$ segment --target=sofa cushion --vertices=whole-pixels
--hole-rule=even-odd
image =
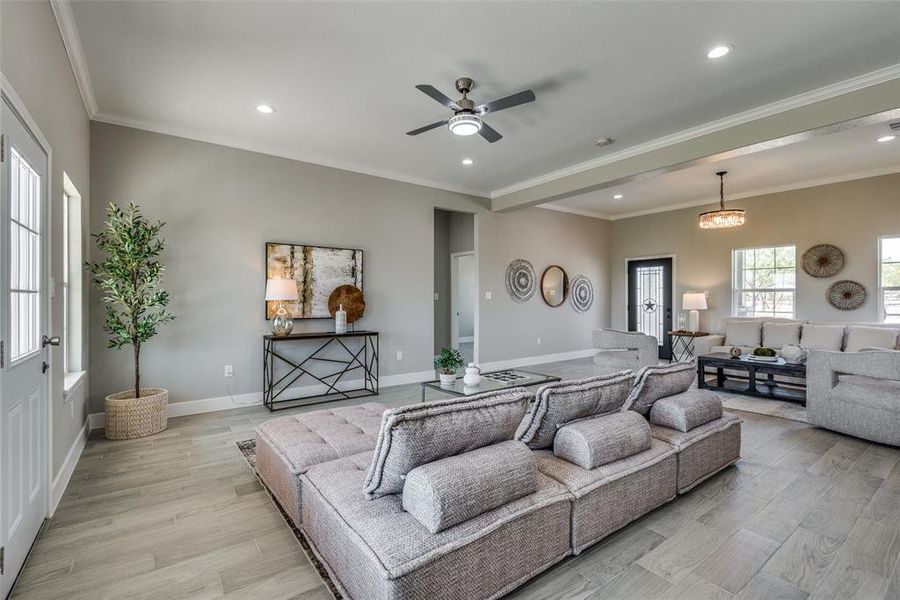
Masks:
[[[849,326],[848,331],[847,342],[845,352],[858,352],[865,348],[872,348],[895,349],[897,341],[897,330],[893,328],[887,328],[855,326]]]
[[[516,439],[525,443],[532,449],[548,448],[552,446],[558,428],[568,423],[600,414],[618,410],[623,406],[634,383],[634,372],[626,371],[604,376],[558,382],[540,387],[533,405],[516,432]]]
[[[843,343],[844,330],[844,326],[837,326],[804,324],[802,328],[801,341],[801,346],[808,349],[835,351],[841,351]]]
[[[417,404],[388,410],[383,415],[376,445],[374,458],[365,479],[365,491],[368,498],[376,498],[384,495],[401,493],[407,473],[418,466],[500,442],[512,439],[531,399],[531,394],[523,388],[512,388],[467,397]]]
[[[662,398],[683,392],[690,388],[695,378],[696,366],[692,363],[677,363],[669,365],[657,365],[645,367],[638,372],[637,379],[624,408],[633,410],[644,416],[648,415],[654,402]]]
[[[721,418],[699,426],[687,432],[683,432],[667,427],[651,425],[651,434],[654,439],[669,445],[677,451],[677,471],[678,493],[685,493],[721,469],[735,462],[740,458],[741,444],[741,419],[729,413],[725,412]]]
[[[363,461],[348,457],[312,467],[302,478],[304,501],[303,514],[304,532],[347,598],[477,598],[499,597],[570,553],[571,497],[564,487],[549,477],[538,474],[538,491],[433,535],[403,508],[401,495],[393,494],[367,501],[362,491],[366,473]]]
[[[779,350],[784,346],[790,344],[798,344],[800,339],[802,324],[798,322],[794,323],[774,322],[767,321],[763,323],[763,338],[762,345],[774,349]]]
[[[762,322],[757,320],[729,320],[726,322],[725,339],[725,345],[732,346],[744,346],[756,348],[760,345]]]
[[[627,457],[649,449],[651,445],[650,426],[644,418],[632,411],[620,411],[615,413],[607,414],[569,424],[560,428],[555,437],[553,447],[554,454],[585,469],[592,469]]]
[[[388,408],[380,403],[367,403],[360,405],[314,411],[270,419],[256,427],[256,438],[263,438],[293,474],[302,474],[312,465],[374,449],[382,415]]]
[[[655,425],[671,428],[683,432],[687,432],[701,425],[722,417],[722,404],[718,395],[710,390],[691,389],[680,394],[659,400],[653,406],[650,413],[650,422]]]
[[[537,491],[537,469],[533,454],[522,442],[507,441],[422,465],[410,471],[406,478],[403,490],[402,507],[434,534]],[[649,426],[647,433],[649,441]]]

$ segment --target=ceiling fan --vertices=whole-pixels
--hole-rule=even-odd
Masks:
[[[442,126],[447,124],[450,131],[456,135],[469,136],[478,133],[490,143],[500,140],[503,136],[480,119],[482,115],[493,113],[536,100],[533,90],[527,90],[496,100],[475,106],[473,101],[467,98],[467,94],[471,92],[474,87],[474,81],[470,78],[463,77],[456,80],[455,87],[462,95],[461,99],[454,101],[432,86],[427,84],[416,85],[415,87],[436,101],[454,111],[454,116],[407,132],[407,135],[414,136]]]

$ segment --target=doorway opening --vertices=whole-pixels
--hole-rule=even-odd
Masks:
[[[477,265],[474,245],[475,231],[474,214],[436,209],[434,213],[434,351],[436,355],[445,345],[458,349],[466,363],[477,361],[476,325],[477,283]]]
[[[627,304],[628,330],[640,332],[657,338],[659,350],[658,354],[659,358],[668,360],[670,356],[670,336],[668,332],[672,330],[673,304],[673,257],[661,257],[627,261],[627,275],[628,281]]]

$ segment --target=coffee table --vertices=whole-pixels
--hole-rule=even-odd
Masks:
[[[698,357],[698,388],[716,390],[760,398],[780,400],[806,404],[806,364],[789,364],[780,356],[775,362],[760,361],[744,357],[734,358],[724,353],[714,353]],[[797,383],[775,382],[776,375],[802,380]],[[726,369],[732,371],[740,371],[742,374],[725,373]],[[763,380],[759,380],[756,374],[762,374],[767,377]],[[716,377],[707,379],[712,374]]]
[[[426,389],[430,389],[454,396],[467,396],[492,391],[510,388],[535,386],[560,381],[560,377],[548,375],[517,369],[506,369],[481,374],[482,380],[478,386],[465,386],[462,377],[458,377],[451,386],[442,386],[439,380],[426,381],[421,384],[423,403],[425,400]]]

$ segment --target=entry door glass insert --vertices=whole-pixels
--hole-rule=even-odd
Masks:
[[[21,156],[15,147],[10,146],[10,280],[9,303],[11,313],[10,358],[11,364],[40,350],[41,315],[40,306],[41,283],[40,279],[41,249],[41,178],[34,168]]]
[[[666,333],[672,329],[672,258],[628,261],[628,327],[630,331],[636,331],[656,337],[659,347],[659,358],[668,359],[670,354],[669,335]]]

